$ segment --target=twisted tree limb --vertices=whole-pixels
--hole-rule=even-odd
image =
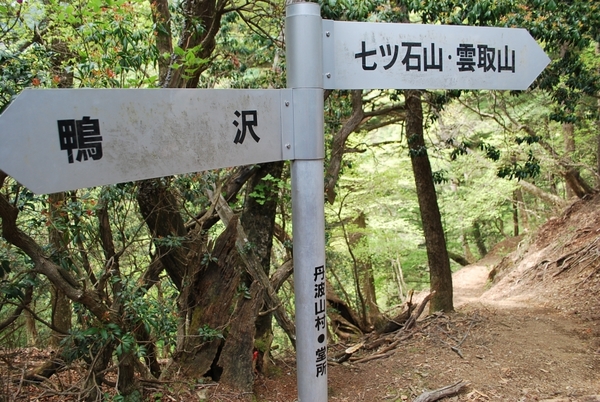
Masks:
[[[258,281],[265,290],[268,304],[267,309],[274,309],[274,315],[278,323],[286,333],[294,346],[296,341],[294,324],[285,311],[282,303],[262,267],[261,263],[251,250],[247,248],[247,237],[241,224],[237,224],[237,233],[236,246],[239,252],[240,257],[244,263],[248,272],[254,279]],[[214,195],[218,195],[216,210],[225,225],[233,218],[234,214],[227,202],[220,194],[217,190]],[[213,199],[213,192],[208,191],[209,197]]]

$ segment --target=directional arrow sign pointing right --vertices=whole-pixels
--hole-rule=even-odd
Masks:
[[[505,89],[526,90],[549,62],[549,58],[525,29],[386,23],[342,22],[323,20],[324,84],[325,89]]]
[[[291,140],[283,140],[282,135],[292,134],[282,128],[292,126],[291,90],[119,89],[61,89],[55,90],[25,89],[0,117],[0,168],[36,193],[48,193],[74,189],[226,167],[290,159]]]

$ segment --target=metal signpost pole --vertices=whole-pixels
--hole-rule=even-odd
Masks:
[[[296,320],[296,344],[298,400],[302,402],[327,402],[327,353],[325,279],[325,253],[323,169],[324,151],[322,45],[322,22],[318,3],[293,3],[286,8],[286,35],[287,87],[293,89],[294,139],[294,157],[291,167],[292,181],[293,248]]]

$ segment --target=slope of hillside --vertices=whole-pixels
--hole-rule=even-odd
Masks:
[[[550,307],[562,312],[579,316],[585,321],[598,323],[600,319],[600,195],[591,199],[575,202],[560,216],[552,219],[540,228],[534,236],[519,243],[515,251],[503,258],[501,262],[495,266],[489,275],[493,285],[484,295],[485,300],[499,302],[506,299],[515,300],[523,299],[534,305]]]
[[[600,196],[589,200],[575,202],[561,216],[551,219],[534,234],[517,239],[509,239],[495,247],[488,257],[455,273],[453,278],[456,313],[438,314],[421,320],[415,332],[396,347],[391,356],[362,363],[358,361],[378,351],[365,351],[356,355],[354,361],[329,367],[329,401],[411,401],[425,390],[435,389],[463,380],[470,383],[461,393],[446,400],[455,401],[491,401],[600,402]],[[276,375],[258,378],[255,398],[259,401],[296,401],[294,360],[278,361]],[[349,345],[333,345],[330,350],[339,350]]]

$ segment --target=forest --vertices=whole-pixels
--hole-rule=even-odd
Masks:
[[[430,289],[429,312],[454,310],[451,273],[484,257],[494,245],[508,238],[528,235],[574,200],[594,196],[600,187],[600,5],[597,1],[509,0],[319,0],[324,20],[526,28],[552,61],[527,90],[327,90],[323,93],[325,145],[323,196],[325,212],[327,331],[330,344],[391,330],[411,292]],[[71,367],[84,368],[65,391],[46,389],[50,394],[88,401],[145,401],[147,384],[181,377],[192,383],[213,381],[241,392],[252,392],[255,377],[269,372],[273,355],[293,353],[296,343],[290,162],[269,162],[48,194],[36,194],[0,170],[0,359],[31,347],[53,352],[46,362],[17,375],[22,383],[44,388],[46,380]],[[286,89],[285,2],[265,0],[0,0],[0,113],[25,89],[123,88]],[[11,401],[7,391],[14,378],[0,375],[0,401]],[[0,137],[8,131],[0,123]]]

